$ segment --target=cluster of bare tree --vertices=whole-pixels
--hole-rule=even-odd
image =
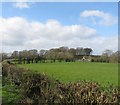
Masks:
[[[31,50],[15,51],[8,57],[12,59],[13,59],[19,63],[28,63],[26,64],[32,63],[45,62],[45,60],[50,60],[51,62],[55,62],[56,60],[60,62],[62,61],[71,62],[76,61],[74,60],[80,59],[79,56],[87,56],[91,55],[92,51],[92,49],[90,48],[83,48],[79,47],[75,48],[61,47],[57,48],[53,48],[49,50],[41,50],[39,51],[35,49]],[[3,60],[7,58],[8,58],[7,54],[4,53],[2,54]]]
[[[53,62],[59,61],[59,62],[63,61],[68,62],[74,62],[74,61],[82,59],[84,57],[86,58],[90,56],[91,54],[90,61],[95,62],[111,62],[116,63],[120,62],[120,51],[114,52],[110,50],[105,50],[101,55],[97,56],[91,55],[93,51],[91,48],[81,48],[83,47],[71,48],[66,47],[62,46],[64,47],[54,48],[53,48],[49,50],[41,50],[39,51],[35,49],[29,50],[17,51],[13,51],[13,53],[12,54],[2,53],[0,56],[1,57],[2,55],[2,59],[0,60],[4,60],[9,58],[14,60],[15,62],[20,64],[21,63],[25,63],[23,64],[27,63],[27,64],[31,63],[35,63],[48,61]]]
[[[119,60],[120,56],[120,51],[113,52],[112,50],[105,50],[102,55],[102,56],[104,59],[108,59],[110,63],[111,62],[116,63],[116,62],[120,62],[120,58]]]
[[[120,51],[113,52],[112,50],[108,50],[108,49],[104,51],[101,56],[99,56],[93,57],[92,62],[105,62],[110,63],[108,62],[116,63],[120,63]]]

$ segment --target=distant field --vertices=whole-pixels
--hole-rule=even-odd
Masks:
[[[103,85],[108,85],[110,83],[114,84],[116,87],[118,84],[118,66],[117,64],[107,63],[99,63],[83,62],[77,62],[73,63],[75,62],[68,63],[64,62],[58,63],[58,62],[56,63],[46,63],[30,64],[24,64],[18,65],[19,67],[26,68],[31,70],[38,71],[42,73],[44,73],[50,76],[54,77],[54,78],[66,83],[69,82],[75,82],[79,80],[91,80],[96,81]]]

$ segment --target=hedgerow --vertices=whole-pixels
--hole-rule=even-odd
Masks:
[[[86,104],[114,104],[112,103],[117,104],[118,102],[119,96],[120,96],[118,87],[115,87],[111,85],[110,84],[109,88],[102,87],[99,83],[91,81],[88,81],[82,80],[75,83],[71,83],[65,84],[59,81],[47,76],[48,75],[37,73],[39,72],[35,72],[28,70],[24,70],[26,69],[19,68],[14,65],[9,64],[4,62],[2,65],[2,73],[3,77],[2,81],[3,95],[3,103],[13,103],[13,104],[17,103],[26,104],[24,103],[34,104],[38,105],[42,103],[45,104],[49,104],[58,103],[61,105],[66,104],[73,104],[73,105],[77,103]]]

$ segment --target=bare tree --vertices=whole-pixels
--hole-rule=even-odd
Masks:
[[[92,49],[90,48],[84,48],[85,55],[89,56],[92,52]]]
[[[110,58],[110,62],[114,63],[118,63],[119,61],[119,51],[116,52],[111,54],[109,58]]]
[[[113,53],[113,51],[108,49],[106,49],[103,53],[102,55],[110,57],[108,56],[111,56]]]
[[[15,64],[19,56],[19,52],[18,51],[14,51],[11,56],[14,60],[15,58],[14,62],[15,60]]]

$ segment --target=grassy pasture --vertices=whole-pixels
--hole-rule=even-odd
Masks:
[[[105,86],[109,85],[109,83],[114,85],[117,86],[118,84],[118,64],[108,63],[100,63],[84,62],[69,62],[71,63],[62,62],[60,63],[58,62],[54,63],[46,63],[30,64],[20,64],[18,65],[19,67],[26,68],[31,70],[41,72],[39,73],[44,73],[55,78],[56,79],[57,79],[65,83],[71,82],[75,82],[81,80],[90,80],[99,82],[100,84],[104,86],[105,84]]]

